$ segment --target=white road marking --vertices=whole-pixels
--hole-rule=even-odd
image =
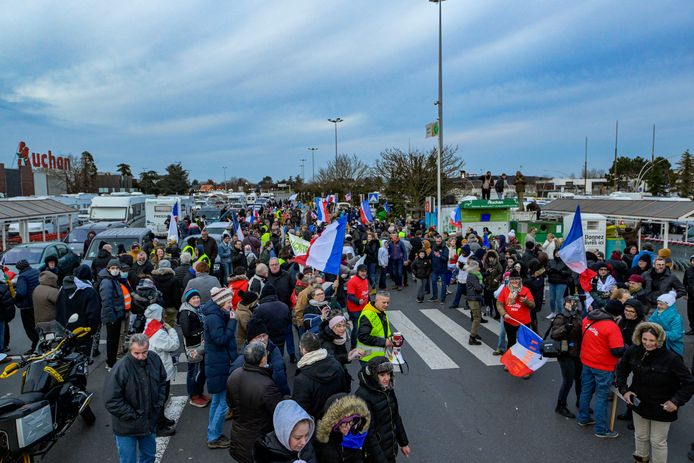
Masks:
[[[395,310],[393,311],[388,311],[388,317],[393,326],[391,330],[401,332],[405,339],[406,344],[410,345],[415,351],[430,368],[434,370],[459,368],[457,364],[413,323],[413,322],[400,311]]]
[[[485,344],[479,345],[468,345],[470,333],[441,312],[439,309],[422,309],[421,312],[450,336],[458,343],[476,357],[487,366],[501,366],[499,358],[493,355],[493,350]]]
[[[492,317],[485,317],[488,321],[488,323],[482,324],[480,326],[485,328],[493,333],[498,336],[500,328],[500,322],[496,320]],[[471,315],[470,310],[465,310],[461,308],[456,309],[461,313],[465,315],[466,317],[471,319]]]
[[[185,371],[177,371],[175,376],[173,380],[171,381],[171,385],[186,385],[187,383],[187,370]]]
[[[170,398],[165,410],[166,417],[178,422],[184,408],[188,400],[188,396],[176,396]],[[160,463],[171,438],[170,436],[168,437],[156,437],[156,456],[155,463]]]

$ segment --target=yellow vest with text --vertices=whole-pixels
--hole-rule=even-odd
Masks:
[[[372,336],[386,339],[392,336],[390,325],[387,314],[384,312],[386,327],[384,327],[379,316],[379,311],[371,303],[367,303],[360,315],[358,320],[358,324],[360,327],[362,318],[368,318],[372,328],[370,335]],[[357,340],[357,348],[364,350],[369,350],[372,352],[359,360],[367,362],[371,359],[380,356],[385,356],[385,347],[377,346],[372,346],[364,344],[361,341]]]

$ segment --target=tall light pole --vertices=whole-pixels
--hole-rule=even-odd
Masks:
[[[300,160],[301,164],[300,163],[301,170],[301,174],[302,182],[304,179],[304,164],[306,160],[305,158],[301,158]]]
[[[442,83],[442,2],[445,0],[428,0],[431,2],[438,3],[439,22],[438,51],[438,99],[437,103],[438,109],[438,142],[437,165],[437,232],[441,233],[442,229],[442,223],[441,202],[442,198],[441,183],[441,159],[443,147],[443,106]]]
[[[312,159],[311,157],[312,163],[312,183],[315,183],[315,164],[314,153],[319,149],[316,147],[308,147],[310,148],[306,148],[311,151]]]
[[[329,122],[334,123],[335,127],[335,161],[337,165],[338,149],[338,124],[344,121],[344,120],[339,117],[338,117],[334,119],[328,119]]]
[[[227,182],[226,171],[227,167],[225,166],[222,167],[224,174],[224,190],[227,191]]]

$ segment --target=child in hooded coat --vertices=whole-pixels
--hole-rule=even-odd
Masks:
[[[297,402],[290,400],[285,400],[278,403],[273,414],[273,431],[258,439],[255,443],[253,450],[253,462],[258,463],[298,463],[317,463],[315,452],[311,441],[315,427],[313,418],[306,413]]]

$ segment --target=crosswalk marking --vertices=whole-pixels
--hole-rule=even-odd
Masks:
[[[434,370],[443,369],[451,369],[458,368],[458,365],[449,357],[406,316],[400,311],[395,310],[393,311],[388,311],[388,317],[393,326],[393,331],[397,330],[402,333],[406,341],[430,368]]]
[[[488,323],[479,325],[486,328],[490,331],[497,335],[498,335],[500,328],[500,322],[496,320],[492,317],[486,317]],[[461,308],[457,308],[458,311],[463,314],[467,317],[471,319],[471,314],[469,310],[465,310]]]
[[[186,385],[187,383],[187,369],[184,371],[177,371],[175,376],[173,380],[172,378],[171,385],[176,385]]]
[[[479,345],[469,345],[468,342],[470,336],[470,332],[466,330],[452,320],[437,309],[423,309],[419,311],[432,321],[450,336],[458,343],[476,357],[487,366],[500,366],[499,357],[493,356],[493,350],[485,344]]]
[[[168,418],[178,422],[184,408],[189,398],[185,396],[173,396],[168,402],[165,409],[165,414]],[[161,462],[166,449],[170,441],[171,437],[156,437],[156,456],[155,463],[159,463]]]

